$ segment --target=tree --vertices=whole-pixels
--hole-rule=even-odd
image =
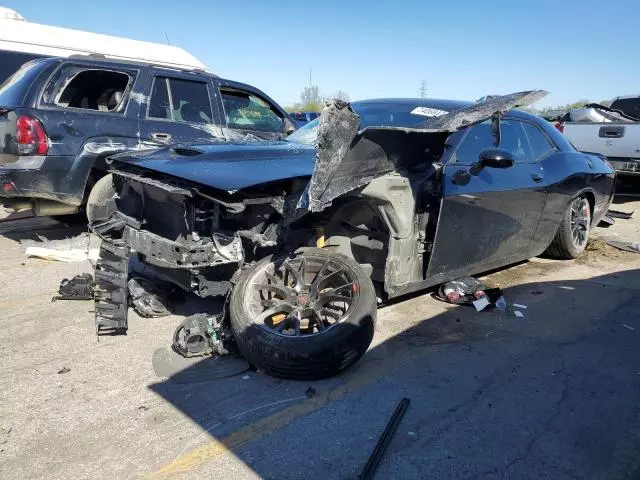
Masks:
[[[319,92],[319,87],[316,85],[311,85],[306,87],[305,86],[300,96],[302,106],[303,105],[310,104],[322,104],[322,99]]]
[[[341,100],[347,102],[351,101],[349,96],[345,91],[339,90],[333,95],[333,97],[332,98]]]

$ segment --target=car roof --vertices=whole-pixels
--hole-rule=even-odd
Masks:
[[[385,105],[384,104],[400,106],[401,105],[405,105],[409,107],[425,107],[443,110],[446,111],[453,111],[474,104],[474,102],[458,100],[427,98],[379,98],[375,99],[370,99],[355,101],[351,104],[356,106],[360,105],[375,104]]]

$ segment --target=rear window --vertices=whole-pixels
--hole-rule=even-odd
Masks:
[[[125,99],[133,83],[134,78],[132,74],[120,71],[71,66],[66,66],[57,73],[46,89],[43,98],[43,103],[52,106],[107,112],[124,112]]]
[[[614,101],[611,105],[612,109],[620,110],[627,115],[640,119],[640,96],[635,98],[619,99]]]
[[[31,62],[26,64],[0,85],[0,106],[16,107],[21,105],[30,86],[45,66],[42,62]]]
[[[38,58],[42,58],[42,56],[34,54],[0,50],[0,85],[8,79],[12,75],[18,71],[24,64]]]

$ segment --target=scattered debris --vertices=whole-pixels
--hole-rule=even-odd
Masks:
[[[25,254],[30,257],[35,257],[47,260],[65,262],[82,262],[88,260],[94,261],[98,259],[99,253],[99,248],[96,243],[99,239],[93,239],[97,240],[93,242],[90,233],[86,233],[73,237],[57,240],[49,240],[41,235],[37,235],[40,241],[27,240],[23,242],[26,245]]]
[[[95,284],[92,275],[87,273],[76,275],[70,280],[66,278],[61,281],[59,288],[58,294],[52,298],[52,301],[61,300],[90,300],[94,297],[93,292]]]
[[[633,215],[634,211],[629,212],[625,212],[616,210],[613,210],[609,209],[607,213],[608,216],[615,218],[626,219],[630,219]]]
[[[523,309],[527,309],[528,307],[525,305],[514,303],[512,305],[517,308]]]
[[[480,298],[479,299],[472,302],[477,311],[479,312],[483,310],[488,306],[492,304],[491,303],[487,297],[485,296],[484,296]]]
[[[515,312],[514,310],[514,315],[518,318],[524,318],[524,314],[521,312],[516,310]]]
[[[94,294],[95,302],[94,306],[96,330],[97,334],[106,333],[126,333],[128,326],[128,290],[127,286],[128,274],[128,255],[124,248],[117,246],[105,241],[101,245],[99,258],[95,266],[95,285]]]
[[[311,398],[316,394],[316,389],[310,386],[309,386],[305,392],[306,397]]]
[[[610,226],[615,225],[615,219],[608,215],[605,215],[600,221],[599,225],[598,226],[603,228],[607,228]]]
[[[506,301],[502,295],[501,297],[497,298],[499,299],[495,302],[495,306],[498,310],[502,311],[506,311],[507,305]]]
[[[361,474],[358,478],[362,480],[372,479],[375,471],[382,459],[383,454],[390,443],[398,427],[401,420],[410,404],[410,400],[407,398],[403,398],[400,402],[388,423],[382,435],[379,439]]]
[[[631,331],[634,331],[635,329],[635,328],[627,324],[622,324],[623,327]]]
[[[245,375],[241,378],[244,380],[249,380],[250,378],[250,376],[249,375]]]
[[[222,356],[230,353],[229,349],[235,346],[233,336],[222,326],[224,314],[216,315],[196,314],[185,318],[174,332],[172,348],[174,351],[186,358],[216,354]]]
[[[538,290],[536,291],[531,292],[532,295],[538,296],[543,294],[545,292],[541,291]]]
[[[482,282],[472,277],[466,277],[456,280],[447,282],[441,285],[437,293],[437,298],[443,301],[454,304],[470,304],[474,301],[484,296],[484,290],[486,287]]]
[[[66,367],[64,367],[57,372],[59,374],[65,374],[71,371],[71,369]]]
[[[140,277],[132,277],[128,282],[129,297],[132,305],[136,312],[141,316],[147,318],[160,317],[170,315],[170,313],[166,306],[167,302],[167,297],[163,292],[167,290],[158,288],[152,282],[147,279]]]
[[[640,253],[640,242],[625,242],[609,239],[605,239],[605,243],[620,250],[629,252],[634,253]]]
[[[138,407],[138,410],[141,410],[146,411],[150,409],[148,408],[150,407],[146,406],[143,405]]]
[[[417,433],[412,431],[409,431],[408,434],[409,436],[413,437],[417,436]]]

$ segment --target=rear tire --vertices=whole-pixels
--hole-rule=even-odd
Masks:
[[[555,236],[552,242],[545,252],[549,256],[560,259],[574,259],[584,252],[587,245],[591,226],[591,207],[585,195],[580,195],[571,201],[566,210],[561,223]]]
[[[86,215],[89,223],[108,219],[112,213],[116,210],[115,197],[116,193],[113,184],[113,174],[107,174],[97,181],[91,190],[87,198]]]
[[[292,379],[316,379],[333,375],[355,363],[366,351],[373,338],[377,309],[376,298],[372,282],[356,262],[342,255],[322,249],[308,248],[289,255],[281,254],[265,258],[242,273],[231,294],[230,305],[231,326],[239,348],[250,363],[270,375]],[[304,281],[297,282],[298,275],[289,271],[296,269]],[[264,283],[273,288],[265,296]],[[347,302],[327,298],[348,298]],[[300,290],[296,285],[304,285]],[[337,307],[336,302],[343,306]]]

